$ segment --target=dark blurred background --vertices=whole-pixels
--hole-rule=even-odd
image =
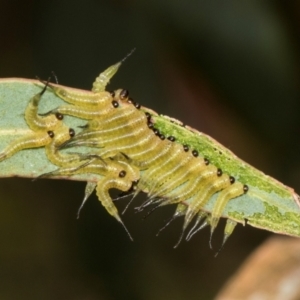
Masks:
[[[123,58],[135,46],[137,51],[124,63],[108,89],[128,88],[133,98],[142,104],[159,112],[176,118],[212,136],[245,160],[300,192],[299,135],[300,131],[299,71],[300,3],[296,1],[208,1],[194,0],[182,1],[166,0],[130,1],[120,0],[102,1],[98,0],[6,1],[0,2],[0,77],[47,78],[51,71],[56,71],[60,84],[90,90],[94,78],[107,67]],[[106,213],[94,195],[82,210],[80,219],[76,221],[76,213],[83,197],[84,183],[58,180],[0,179],[0,299],[213,299],[222,286],[250,254],[270,233],[247,226],[239,225],[218,257],[208,248],[209,232],[206,228],[189,242],[183,242],[177,250],[172,249],[179,236],[182,221],[177,221],[157,237],[156,233],[172,213],[175,207],[159,209],[143,222],[141,214],[135,214],[133,209],[145,196],[133,204],[123,218],[135,240],[131,243],[120,225]],[[217,248],[222,238],[223,222],[213,240]],[[117,204],[120,209],[126,205],[126,200]]]

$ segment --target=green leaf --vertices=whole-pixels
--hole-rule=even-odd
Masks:
[[[249,192],[230,201],[226,206],[222,216],[236,221],[243,224],[247,223],[253,226],[275,232],[296,236],[300,236],[300,220],[299,197],[293,190],[242,161],[230,151],[211,138],[188,127],[184,127],[167,117],[157,115],[151,110],[156,128],[167,136],[174,135],[183,144],[189,144],[201,154],[226,173],[231,175],[245,183],[249,186]],[[0,149],[4,149],[10,142],[30,132],[24,118],[24,111],[30,99],[42,90],[43,84],[35,80],[17,79],[0,79]],[[44,173],[54,171],[57,167],[50,163],[45,154],[43,148],[36,148],[21,151],[1,163],[0,177],[8,177],[17,176],[34,178]],[[40,113],[45,113],[64,103],[48,89],[43,96],[39,105]],[[100,176],[90,174],[54,177],[65,179],[87,181],[96,181]],[[64,121],[68,127],[80,130],[78,126],[85,125],[85,121],[65,115]],[[211,212],[218,194],[215,194],[205,206],[204,210]],[[76,152],[87,153],[88,148],[76,148]],[[147,112],[147,108],[142,108]]]

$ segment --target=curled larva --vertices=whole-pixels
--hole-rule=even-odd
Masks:
[[[109,194],[109,190],[113,188],[126,192],[131,189],[132,185],[139,180],[140,175],[139,170],[124,161],[116,161],[111,158],[104,160],[96,158],[92,158],[87,162],[81,162],[76,165],[72,164],[73,166],[63,167],[51,172],[40,175],[39,177],[43,178],[64,175],[69,175],[71,176],[77,174],[91,173],[101,175],[96,185],[88,183],[85,195],[84,202],[96,187],[96,193],[99,200],[110,215],[114,217],[117,221],[121,223],[127,232],[129,234],[119,215],[118,211]]]

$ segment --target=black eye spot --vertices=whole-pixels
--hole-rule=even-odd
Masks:
[[[173,142],[177,139],[173,136],[169,136],[167,139]]]
[[[53,131],[49,131],[47,132],[50,138],[53,138],[54,136],[54,132]]]
[[[209,161],[207,158],[204,158],[204,161],[205,165],[209,165],[210,162]]]
[[[249,189],[250,188],[246,185],[244,185],[243,188],[244,193],[247,193]]]
[[[185,152],[188,152],[189,150],[189,146],[187,145],[183,145],[183,148]]]
[[[193,150],[192,153],[194,157],[198,157],[199,154],[197,150]]]
[[[129,94],[129,91],[125,89],[123,89],[120,93],[120,98],[123,100],[127,98],[128,98]]]
[[[113,107],[116,108],[120,105],[119,104],[116,100],[113,100],[112,103]]]
[[[220,176],[218,177],[222,176],[223,173],[221,169],[217,169],[217,176]]]
[[[161,134],[159,136],[161,140],[165,140],[165,135]]]
[[[152,130],[154,131],[155,135],[159,136],[160,134],[159,130],[157,129]]]
[[[149,128],[151,129],[155,128],[154,127],[153,123],[149,122],[148,125]]]
[[[151,114],[149,112],[145,112],[145,116],[146,115],[148,121],[150,121],[151,117]]]
[[[55,115],[58,120],[62,120],[63,119],[63,115],[60,113],[56,113]]]
[[[138,103],[135,103],[135,107],[138,109],[142,108],[140,107],[142,106]]]
[[[235,182],[235,178],[232,176],[230,176],[229,179],[231,184],[233,184]]]
[[[71,128],[69,130],[69,134],[71,138],[75,136],[75,130]]]
[[[120,178],[124,178],[126,176],[126,172],[127,171],[124,170],[120,171],[119,176]]]
[[[115,96],[115,92],[113,91],[111,91],[110,94],[112,97],[113,99]]]

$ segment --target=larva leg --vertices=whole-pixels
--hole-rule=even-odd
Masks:
[[[38,115],[38,106],[42,96],[44,93],[47,87],[48,83],[47,83],[41,92],[35,95],[29,102],[29,103],[26,108],[25,112],[25,116],[24,116],[27,123],[30,128],[35,131],[44,130],[53,130],[61,125],[61,120],[63,119],[63,115],[59,113],[49,115],[49,116],[45,117]]]
[[[41,131],[35,133],[18,139],[14,141],[5,148],[0,154],[0,161],[2,161],[12,156],[18,152],[24,149],[32,148],[36,148],[44,146],[50,143],[54,136],[54,132],[52,131],[45,132]]]

